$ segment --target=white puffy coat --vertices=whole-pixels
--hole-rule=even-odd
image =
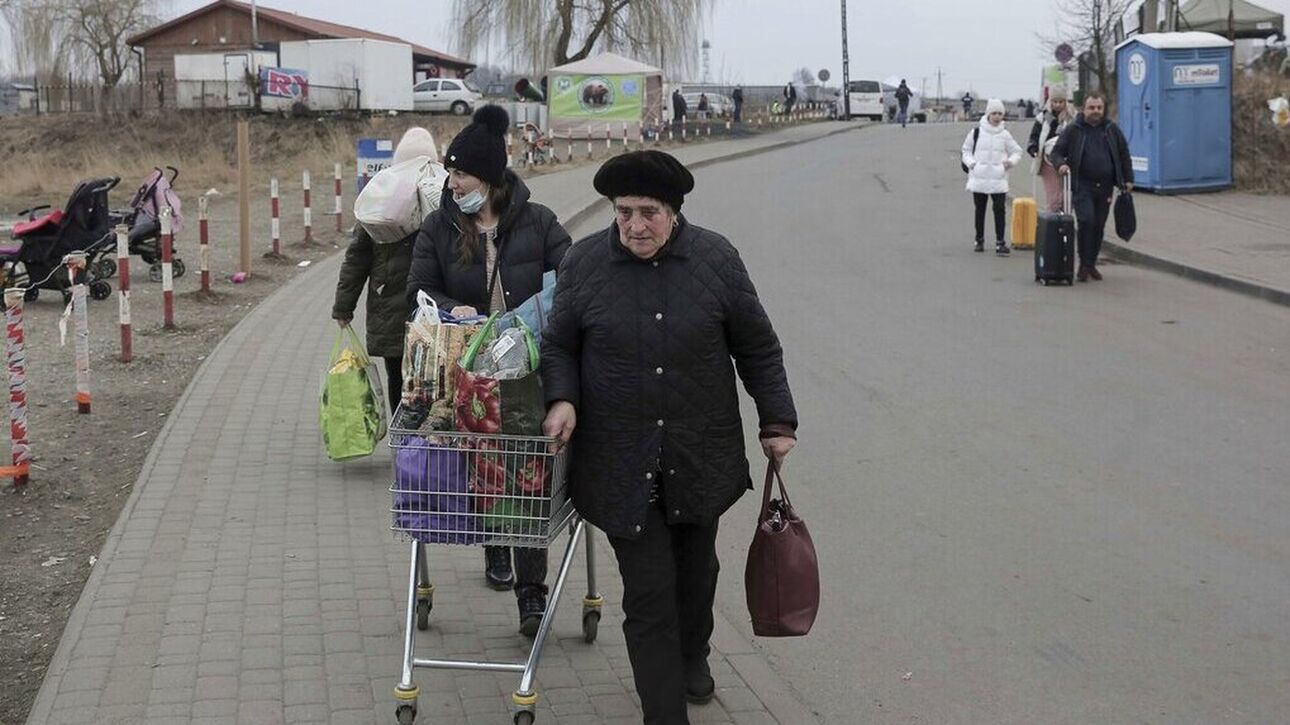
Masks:
[[[962,162],[970,169],[966,186],[967,190],[976,193],[996,194],[1009,192],[1008,169],[1020,163],[1023,150],[1003,125],[993,126],[983,117],[979,127],[979,136],[973,153],[973,132],[968,132],[962,147]]]

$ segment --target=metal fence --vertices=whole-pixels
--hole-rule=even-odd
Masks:
[[[30,84],[34,91],[26,91],[13,102],[0,106],[0,113],[7,115],[51,114],[111,114],[152,112],[164,110],[259,110],[282,112],[305,111],[311,112],[356,110],[360,108],[361,90],[358,86],[346,87],[310,85],[306,96],[296,99],[260,97],[257,85],[245,81],[197,80],[180,80],[164,77],[142,83],[133,82],[107,86],[89,83]]]

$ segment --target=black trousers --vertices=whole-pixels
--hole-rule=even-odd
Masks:
[[[713,627],[713,606],[719,566],[715,548],[717,526],[667,525],[661,502],[651,505],[640,539],[609,538],[616,555],[624,585],[623,604],[625,619],[623,627],[637,691],[641,701],[645,725],[688,725],[684,679],[686,663],[706,659]]]
[[[975,211],[975,240],[979,242],[984,241],[984,226],[987,201],[992,202],[993,208],[996,241],[1001,243],[1004,241],[1006,221],[1006,193],[990,194],[973,192],[973,196]]]
[[[548,549],[540,548],[512,547],[515,578],[514,590],[518,596],[539,594],[545,596],[548,591],[545,581],[548,571],[547,555]],[[485,550],[504,550],[509,547],[486,547]]]
[[[392,416],[401,401],[402,377],[401,366],[403,357],[384,357],[389,401],[389,412]]]
[[[1078,191],[1074,194],[1073,203],[1077,224],[1077,234],[1078,250],[1081,266],[1095,266],[1102,246],[1105,225],[1110,211],[1114,185],[1111,181],[1097,181],[1081,178],[1079,182]]]
[[[736,102],[733,107],[732,121],[737,123],[742,121],[742,103]]]

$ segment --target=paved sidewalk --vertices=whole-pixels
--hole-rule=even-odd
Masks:
[[[400,673],[408,549],[388,532],[390,452],[347,464],[330,463],[321,450],[317,424],[318,379],[336,331],[327,316],[341,257],[337,254],[294,280],[250,313],[207,359],[171,415],[74,608],[28,723],[393,723],[393,689]],[[621,589],[608,545],[599,534],[599,585],[607,603],[596,644],[582,642],[579,600],[585,585],[585,566],[576,567],[538,671],[538,723],[629,723],[641,721],[621,629]],[[430,630],[419,635],[420,655],[520,660],[528,642],[517,634],[514,596],[487,590],[482,581],[482,554],[478,548],[430,547],[431,576],[437,588]],[[712,660],[718,691],[713,703],[690,710],[695,723],[806,723],[814,718],[746,640],[719,613]],[[518,676],[418,670],[420,723],[510,723],[509,697]],[[677,154],[691,165],[847,130],[855,125],[813,124],[764,136],[684,148]],[[563,219],[573,218],[595,201],[590,182],[594,167],[534,179],[534,198],[552,206]],[[551,553],[558,562],[564,540]]]
[[[1138,218],[1138,232],[1130,243],[1124,243],[1113,236],[1113,222],[1107,222],[1107,253],[1113,256],[1290,306],[1290,201],[1280,196],[1260,196],[1236,192],[1174,196],[1161,196],[1140,192],[1134,195]]]

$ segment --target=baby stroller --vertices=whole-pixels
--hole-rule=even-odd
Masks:
[[[111,245],[113,228],[108,209],[108,192],[120,182],[118,177],[106,177],[81,182],[75,187],[64,209],[50,211],[38,217],[38,212],[51,209],[49,205],[36,206],[19,213],[27,219],[14,226],[11,233],[16,243],[0,247],[0,273],[5,287],[27,287],[25,300],[36,301],[40,289],[59,290],[66,304],[71,298],[70,287],[72,283],[63,266],[64,255],[82,251],[87,257],[87,272],[81,281],[88,283],[90,296],[98,301],[109,298],[113,288],[94,271]]]
[[[162,282],[160,211],[164,205],[172,210],[172,239],[179,234],[183,227],[182,203],[172,186],[180,173],[175,167],[166,166],[171,173],[168,179],[162,168],[155,168],[138,188],[127,209],[111,212],[112,225],[124,224],[129,228],[128,237],[129,253],[140,257],[149,267],[149,279],[153,282]],[[117,272],[116,260],[106,256],[98,262],[100,277],[111,277]],[[182,277],[187,269],[179,257],[173,257],[172,261],[174,278]]]

